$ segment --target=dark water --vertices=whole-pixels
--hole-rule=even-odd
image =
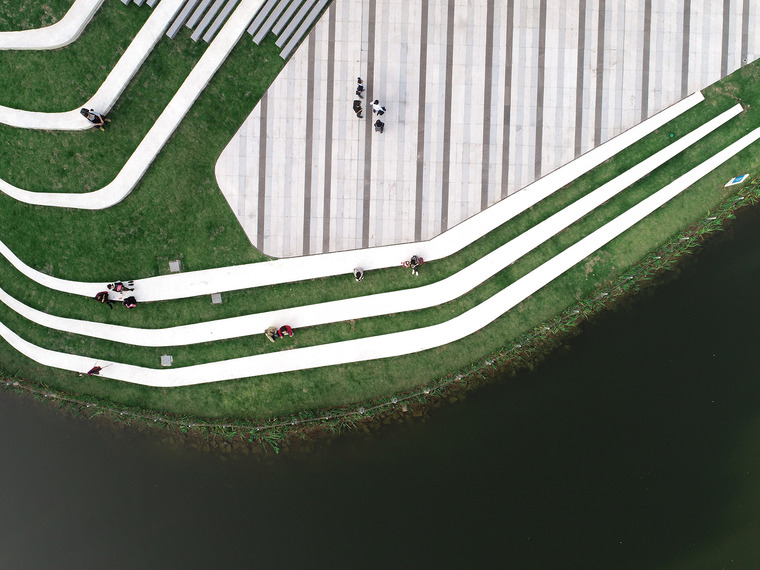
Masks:
[[[730,233],[712,242],[674,278],[593,324],[533,372],[502,379],[430,414],[368,434],[360,432],[320,445],[313,452],[264,457],[217,455],[164,445],[138,432],[120,432],[63,416],[39,404],[0,393],[0,568],[175,568],[410,567],[605,568],[752,568],[760,565],[760,353],[757,349],[760,303],[756,294],[760,271],[760,209],[741,216]]]

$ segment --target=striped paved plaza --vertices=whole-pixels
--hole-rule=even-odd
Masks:
[[[335,0],[224,151],[216,167],[219,185],[254,246],[271,256],[286,257],[430,239],[644,119],[760,56],[760,42],[748,32],[757,28],[759,8],[747,0]],[[352,110],[357,75],[366,80],[365,117],[358,120]],[[369,103],[375,97],[387,107],[385,133],[375,133]]]

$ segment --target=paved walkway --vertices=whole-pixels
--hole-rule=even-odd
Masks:
[[[141,346],[159,347],[194,344],[245,336],[285,323],[297,328],[428,308],[448,302],[465,294],[641,179],[696,142],[742,112],[742,106],[738,104],[590,193],[467,267],[443,280],[426,286],[305,306],[301,306],[230,318],[160,329],[144,329],[64,318],[28,307],[0,289],[0,300],[15,311],[35,323],[52,329]],[[138,281],[135,293],[141,299],[144,287]]]
[[[72,6],[62,19],[50,26],[31,30],[0,32],[0,50],[46,50],[59,48],[68,45],[77,39],[87,24],[105,0],[76,0]]]
[[[529,187],[529,191],[518,193],[500,202],[442,234],[426,242],[331,253],[295,259],[286,259],[140,279],[138,283],[140,301],[154,301],[190,297],[219,292],[244,289],[350,273],[355,266],[370,270],[396,266],[416,253],[429,261],[452,255],[463,248],[542,200],[704,100],[702,93],[695,93],[539,180]],[[103,289],[103,283],[80,282],[60,279],[32,269],[16,256],[4,243],[0,242],[0,252],[20,271],[43,286],[89,297]],[[131,276],[118,276],[125,280]]]
[[[756,129],[618,217],[474,308],[448,321],[428,327],[341,342],[238,358],[173,369],[152,369],[115,362],[97,361],[104,368],[100,374],[104,377],[156,387],[176,387],[270,374],[405,355],[445,345],[475,333],[584,259],[706,175],[730,158],[760,138],[760,129]],[[10,344],[28,357],[44,365],[79,372],[87,371],[95,363],[92,358],[48,350],[25,341],[4,325],[0,323],[0,335]]]
[[[560,3],[543,0],[430,0],[421,3],[386,0],[335,0],[223,153],[215,169],[220,187],[253,245],[270,256],[285,257],[427,240],[459,223],[655,113],[760,56],[760,4],[746,0],[567,0]],[[387,106],[385,133],[373,133],[371,111],[361,121],[351,112],[357,75],[366,81],[365,110],[375,97]]]
[[[153,12],[93,97],[71,111],[55,113],[27,111],[0,106],[0,123],[15,127],[46,130],[86,130],[94,127],[80,112],[81,107],[91,108],[104,115],[108,113],[162,36],[186,0],[163,0]]]
[[[73,194],[24,190],[0,179],[0,190],[13,198],[23,202],[36,205],[94,210],[103,209],[119,203],[133,190],[200,94],[239,40],[264,0],[242,0],[238,7],[209,46],[180,88],[113,181],[106,186],[93,192]]]

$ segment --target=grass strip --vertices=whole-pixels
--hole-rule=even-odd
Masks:
[[[76,41],[65,47],[54,50],[0,50],[0,105],[24,110],[46,112],[61,112],[73,109],[87,101],[98,89],[151,13],[149,7],[125,6],[122,2],[107,0],[101,7]],[[8,14],[5,10],[0,9],[0,14]],[[39,3],[40,10],[46,3]],[[7,140],[4,133],[0,140]]]
[[[51,25],[60,20],[73,5],[74,0],[47,0],[43,2],[37,2],[13,0],[0,0],[0,31],[14,31],[35,29]]]

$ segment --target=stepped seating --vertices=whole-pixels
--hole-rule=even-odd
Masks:
[[[281,57],[286,60],[300,43],[317,20],[319,16],[327,6],[331,0],[319,0],[308,13],[288,42],[284,46],[281,52]]]
[[[191,39],[197,41],[201,39],[209,44],[227,20],[241,0],[189,0],[167,31],[167,36],[174,38],[179,31],[184,26],[192,30]]]
[[[128,5],[132,2],[137,6],[141,6],[146,3],[149,7],[153,8],[158,4],[159,0],[145,0],[121,0],[123,4]]]
[[[281,48],[281,57],[287,59],[307,34],[331,0],[266,0],[247,29],[256,44],[260,44],[271,31],[278,37],[276,45]],[[192,30],[191,39],[196,41],[201,39],[209,44],[241,0],[188,0],[165,34],[173,39],[184,25]],[[120,0],[126,4],[132,1],[139,5],[145,2],[151,7],[160,0]]]
[[[247,30],[256,44],[260,44],[270,32],[277,36],[276,45],[281,48],[280,54],[283,59],[287,59],[304,38],[320,16],[332,0],[268,0],[259,11],[251,25]]]

